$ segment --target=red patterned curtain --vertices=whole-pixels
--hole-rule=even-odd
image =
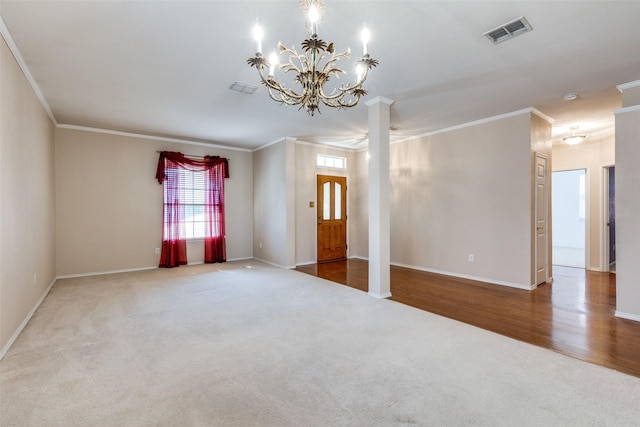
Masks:
[[[157,167],[156,178],[164,189],[163,228],[162,250],[159,267],[176,267],[187,263],[186,249],[185,212],[185,190],[184,173],[180,173],[180,169],[195,172],[205,172],[205,263],[226,262],[226,244],[224,210],[224,179],[229,177],[228,160],[217,156],[206,156],[202,159],[187,158],[182,153],[162,151],[160,155]]]
[[[225,171],[227,167],[224,163],[220,163],[208,169],[205,173],[205,246],[204,254],[206,263],[221,262],[226,262],[225,230],[224,209],[224,183]]]

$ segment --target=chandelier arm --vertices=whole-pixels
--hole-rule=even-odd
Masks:
[[[275,101],[284,104],[293,106],[298,104],[301,103],[297,101],[285,96],[282,92],[278,92],[274,94],[272,89],[270,88],[269,87],[268,91],[270,98]]]
[[[279,43],[278,46],[280,53],[288,53],[289,55],[288,62],[279,66],[280,70],[284,70],[286,72],[291,71],[295,71],[299,74],[301,71],[301,69],[295,65],[293,59],[295,58],[300,65],[302,69],[308,69],[308,58],[304,55],[298,53],[295,49],[295,47],[289,48],[285,46],[281,43]]]
[[[323,104],[333,108],[339,108],[337,109],[354,107],[359,102],[360,96],[361,95],[355,95],[354,94],[355,98],[349,101],[343,101],[342,99],[336,100],[322,100]]]
[[[320,96],[321,98],[330,101],[343,97],[347,94],[355,89],[360,89],[362,85],[365,81],[368,73],[368,70],[365,69],[360,80],[357,81],[348,85],[343,85],[339,88],[335,88],[329,95],[325,94],[323,88],[319,88]],[[358,95],[358,100],[360,97]]]
[[[355,97],[349,101],[344,101],[344,93],[343,96],[337,99],[323,98],[322,103],[330,107],[337,108],[347,108],[355,106],[358,102],[360,98],[360,95],[352,95]]]
[[[295,105],[301,102],[304,98],[304,94],[299,95],[296,93],[278,84],[277,86],[271,85],[267,85],[269,94],[271,98],[277,101],[285,103],[291,105]]]
[[[272,80],[268,82],[267,86],[270,94],[273,99],[278,98],[282,102],[284,102],[290,105],[294,105],[301,102],[305,97],[305,93],[299,94],[285,87],[281,84]],[[273,91],[276,91],[276,95],[273,94]]]
[[[326,95],[322,89],[320,89],[320,98],[329,101],[335,100],[345,96],[348,92],[348,90],[343,90],[343,88],[334,88],[330,95]]]
[[[342,94],[347,93],[355,89],[360,87],[364,81],[362,78],[361,80],[348,84],[344,83],[339,87],[333,89],[331,93],[327,95],[321,87],[319,91],[322,97],[329,99],[333,99],[337,98]]]
[[[371,65],[363,66],[363,72],[360,78],[353,83],[347,85],[343,84],[340,88],[334,88],[330,95],[324,94],[323,87],[319,88],[320,97],[329,100],[337,99],[342,97],[347,93],[361,87],[366,80]],[[323,68],[323,72],[328,76],[332,74],[336,74],[340,72],[344,73],[344,71],[336,67],[330,67],[331,64],[335,62],[341,57],[348,57],[350,52],[346,51],[336,55],[330,62],[327,62]]]
[[[329,96],[321,94],[322,101],[325,105],[336,108],[349,108],[355,106],[359,101],[362,95],[365,95],[367,92],[361,88],[361,85],[365,81],[361,79],[360,84],[345,86],[339,89],[337,93],[334,92]],[[353,98],[349,101],[344,101],[347,94]]]
[[[341,53],[336,54],[332,54],[332,56],[325,64],[323,68],[324,69],[325,69],[330,66],[341,58],[349,58],[350,54],[350,51],[346,51]]]
[[[263,71],[264,66],[258,68],[259,73],[262,83],[266,85],[269,91],[271,98],[279,102],[284,102],[290,105],[294,105],[299,102],[304,98],[304,94],[298,94],[292,90],[288,89],[278,82],[273,79],[265,78]],[[285,95],[286,98],[296,100],[292,103],[286,102],[282,99],[275,99],[271,91],[274,90]]]
[[[310,64],[311,64],[310,58],[308,58],[306,51],[304,55],[301,54],[296,57],[295,57],[300,64],[302,70],[307,70],[310,68]],[[291,64],[292,63],[292,59],[290,58],[289,60]],[[298,73],[299,75],[301,71],[299,68]]]
[[[301,56],[296,50],[294,45],[293,47],[289,48],[285,46],[281,43],[278,44],[278,50],[279,48],[281,54],[284,53],[288,53],[289,55],[297,58]]]

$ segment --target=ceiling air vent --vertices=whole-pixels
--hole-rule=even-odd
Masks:
[[[236,91],[247,94],[253,94],[257,89],[257,87],[244,83],[236,81],[229,88]]]
[[[520,17],[484,33],[485,36],[491,40],[494,44],[498,44],[522,34],[531,31],[532,27],[524,17]]]

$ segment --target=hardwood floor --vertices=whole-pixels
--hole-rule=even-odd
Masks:
[[[615,274],[586,271],[581,269],[553,266],[554,283],[540,285],[534,292],[392,266],[391,271],[391,299],[405,304],[539,346],[551,349],[576,358],[640,377],[640,323],[615,317]],[[295,269],[367,292],[368,262],[357,259],[301,266]]]

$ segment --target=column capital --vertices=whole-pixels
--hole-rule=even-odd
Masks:
[[[620,84],[616,86],[619,91],[622,92],[625,90],[637,87],[640,87],[640,80],[636,80],[636,81],[629,82],[622,84]]]
[[[617,88],[622,94],[622,101],[621,106],[623,109],[631,107],[640,105],[640,80],[636,80],[628,83],[618,85]]]
[[[365,104],[370,107],[374,105],[382,103],[388,105],[392,105],[395,101],[391,99],[379,96],[366,101],[366,103]]]

